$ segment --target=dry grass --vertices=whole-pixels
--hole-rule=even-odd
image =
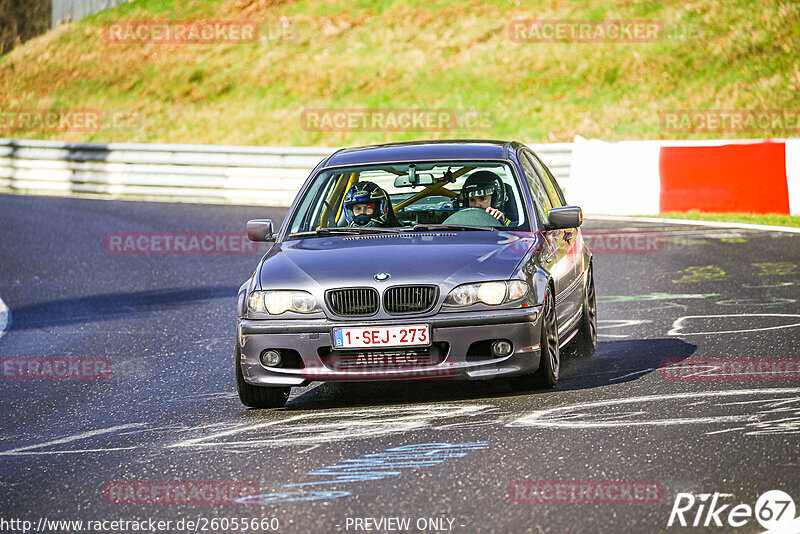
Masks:
[[[556,0],[518,6],[516,2],[386,1],[372,2],[288,2],[265,0],[172,1],[139,0],[30,41],[0,59],[0,110],[85,108],[127,110],[139,118],[124,127],[88,133],[27,131],[1,132],[6,136],[102,141],[140,141],[278,145],[348,145],[432,137],[485,137],[540,141],[570,141],[575,134],[608,139],[793,136],[798,132],[775,131],[698,134],[663,132],[659,122],[660,112],[672,109],[800,109],[800,53],[800,5],[785,0],[759,3],[698,0],[666,6],[607,0],[593,4]],[[475,127],[439,132],[308,131],[302,128],[301,112],[308,108],[452,109],[461,112],[473,109],[482,119]],[[507,22],[514,18],[563,19],[651,19],[665,21],[671,36],[654,43],[517,43],[510,40]],[[256,21],[263,30],[258,43],[206,45],[110,44],[105,35],[108,25],[121,20],[168,20],[223,19]]]

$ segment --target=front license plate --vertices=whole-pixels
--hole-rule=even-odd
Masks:
[[[349,328],[333,328],[334,349],[385,347],[420,346],[430,345],[429,324],[383,327],[382,326]]]

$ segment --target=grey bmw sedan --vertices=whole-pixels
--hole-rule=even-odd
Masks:
[[[569,205],[550,171],[530,149],[517,142],[460,140],[397,143],[339,150],[321,162],[309,175],[279,230],[268,219],[247,222],[248,238],[272,243],[250,279],[241,286],[238,297],[235,367],[238,394],[244,405],[257,408],[280,407],[287,401],[291,387],[318,381],[457,379],[479,380],[508,378],[519,391],[555,386],[564,348],[590,356],[596,346],[596,307],[591,254],[581,235],[581,208]]]

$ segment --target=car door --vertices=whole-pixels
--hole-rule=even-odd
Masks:
[[[559,330],[567,330],[572,327],[583,302],[582,279],[583,272],[581,239],[578,228],[561,230],[561,240],[559,251],[561,264],[559,268],[562,278],[562,289],[557,296],[557,303],[560,308],[559,321]],[[541,182],[553,207],[560,207],[566,205],[564,197],[553,176],[536,155],[526,150],[525,156],[529,159]]]
[[[540,258],[542,263],[542,267],[549,271],[554,282],[557,304],[559,300],[558,295],[562,294],[569,285],[569,281],[565,277],[564,263],[563,258],[568,248],[565,242],[563,230],[549,230],[544,232],[544,242]],[[547,224],[547,213],[553,206],[550,198],[530,159],[524,151],[520,151],[518,159],[530,192],[536,214],[539,219],[543,224]],[[559,324],[568,317],[563,316],[561,306],[557,306],[557,315]]]

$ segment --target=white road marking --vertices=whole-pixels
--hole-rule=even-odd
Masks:
[[[607,319],[609,320],[598,320],[598,329],[603,328],[622,328],[627,326],[631,326],[649,323],[653,322],[650,320],[629,320],[621,319],[613,320]],[[601,323],[620,323],[618,324],[608,324],[600,326]]]
[[[320,444],[374,437],[429,428],[442,419],[478,415],[493,407],[486,405],[448,405],[423,405],[404,407],[352,410],[340,410],[332,412],[303,414],[285,419],[243,426],[177,442],[167,448],[203,447],[248,448],[270,446],[283,446],[307,444]],[[226,438],[243,435],[246,439],[230,440]],[[269,433],[265,436],[262,431],[269,428]]]
[[[704,299],[713,296],[720,296],[716,293],[706,294],[681,294],[659,293],[649,293],[651,294],[631,295],[618,295],[602,296],[597,298],[598,302],[606,304],[619,303],[644,302],[681,299]]]
[[[800,322],[784,325],[746,329],[731,330],[704,332],[686,332],[682,331],[684,321],[691,319],[725,318],[754,317],[790,317],[800,319],[800,315],[796,314],[732,314],[710,315],[700,315],[684,316],[677,319],[673,324],[667,335],[673,336],[696,335],[711,335],[716,334],[739,333],[762,331],[790,328],[800,326]]]
[[[492,419],[494,420],[478,421],[471,421],[452,423],[431,427],[432,430],[442,430],[458,428],[459,429],[468,429],[493,425],[501,425],[505,423],[505,419]]]
[[[760,404],[769,403],[771,407],[776,407],[782,405],[794,403],[796,399],[790,398],[781,401],[777,401],[773,399],[757,399],[745,401],[735,402],[728,402],[724,404],[727,405],[732,406],[736,405],[755,404]]]
[[[132,450],[137,447],[114,447],[112,448],[84,449],[53,451],[31,451],[13,452],[9,451],[6,453],[0,453],[0,455],[11,455],[15,456],[34,455],[48,455],[71,454],[75,454],[95,452],[105,452],[125,450]]]
[[[748,435],[762,435],[800,432],[800,388],[769,388],[759,389],[696,392],[612,399],[596,402],[575,404],[535,411],[509,423],[508,427],[534,427],[556,429],[578,428],[589,429],[650,426],[690,425],[705,424],[736,423],[731,431],[741,428]],[[687,400],[702,399],[709,400],[697,409],[707,412],[688,417],[664,417],[662,410],[666,401],[678,400],[681,407],[685,409]],[[746,399],[751,401],[767,403],[764,409],[756,412],[742,405],[738,413],[730,411],[736,403],[724,402],[727,397],[756,397],[767,395],[766,399]],[[788,403],[794,403],[793,407],[779,407]],[[793,395],[789,398],[774,398],[782,395]],[[792,412],[791,417],[785,417],[786,410]],[[768,419],[780,415],[780,419]],[[654,410],[648,411],[651,406]]]
[[[623,369],[617,369],[606,371],[579,374],[567,376],[561,376],[558,381],[563,381],[572,379],[581,378],[611,374],[616,373],[622,371],[633,370],[636,368],[627,368]]]
[[[91,439],[101,435],[116,434],[116,439],[127,434],[173,431],[180,436],[192,435],[197,436],[170,444],[167,448],[213,447],[224,452],[246,452],[265,446],[307,446],[306,452],[321,445],[339,441],[348,441],[416,430],[431,429],[457,417],[483,417],[487,415],[498,416],[497,409],[490,405],[455,405],[441,404],[334,411],[302,414],[283,419],[253,424],[240,424],[232,426],[222,422],[190,427],[172,425],[161,427],[148,427],[148,423],[132,423],[78,433],[65,437],[0,452],[0,456],[44,455],[78,453],[94,453],[135,449],[148,446],[147,440],[130,447],[118,447],[111,443],[101,448],[88,447],[84,444],[79,450],[62,447],[49,450],[42,449]],[[498,420],[494,419],[491,424],[503,424]],[[471,424],[476,425],[481,423],[473,420]]]
[[[103,429],[98,429],[80,433],[38,444],[21,447],[5,451],[0,451],[0,456],[28,455],[33,454],[55,454],[81,452],[102,452],[110,450],[118,450],[131,448],[133,447],[117,448],[89,449],[85,449],[77,451],[73,450],[61,451],[38,451],[32,452],[33,449],[39,449],[50,446],[59,445],[76,441],[131,428],[140,428],[146,425],[143,423],[128,423],[130,424],[118,425]]]
[[[746,428],[744,427],[737,427],[733,428],[725,429],[717,431],[707,432],[706,435],[711,435],[725,433],[736,431],[744,430]]]
[[[742,287],[749,288],[765,288],[784,287],[796,285],[796,282],[778,282],[780,283],[768,284],[757,285],[747,284],[743,284]]]
[[[631,320],[620,319],[616,320],[598,320],[598,331],[602,329],[621,328],[629,326],[633,326],[653,322],[650,320]],[[610,334],[598,332],[598,336],[614,338],[624,338],[631,337],[633,334]],[[602,324],[604,323],[620,323],[618,324]]]
[[[593,215],[586,215],[584,220],[599,220],[624,221],[671,224],[714,227],[721,228],[735,228],[778,232],[793,233],[800,233],[800,228],[763,225],[743,223],[735,223],[710,221],[672,219],[649,217],[619,216]]]
[[[10,312],[8,308],[0,297],[0,339],[4,335],[10,320]]]
[[[622,376],[609,379],[609,381],[613,381],[620,380],[627,377],[636,375],[641,374],[655,370],[655,368],[650,368],[642,370],[641,370],[630,373],[627,374]]]
[[[726,306],[769,306],[794,303],[797,300],[783,297],[772,297],[767,299],[752,298],[736,299],[723,300],[716,303],[717,305]]]

